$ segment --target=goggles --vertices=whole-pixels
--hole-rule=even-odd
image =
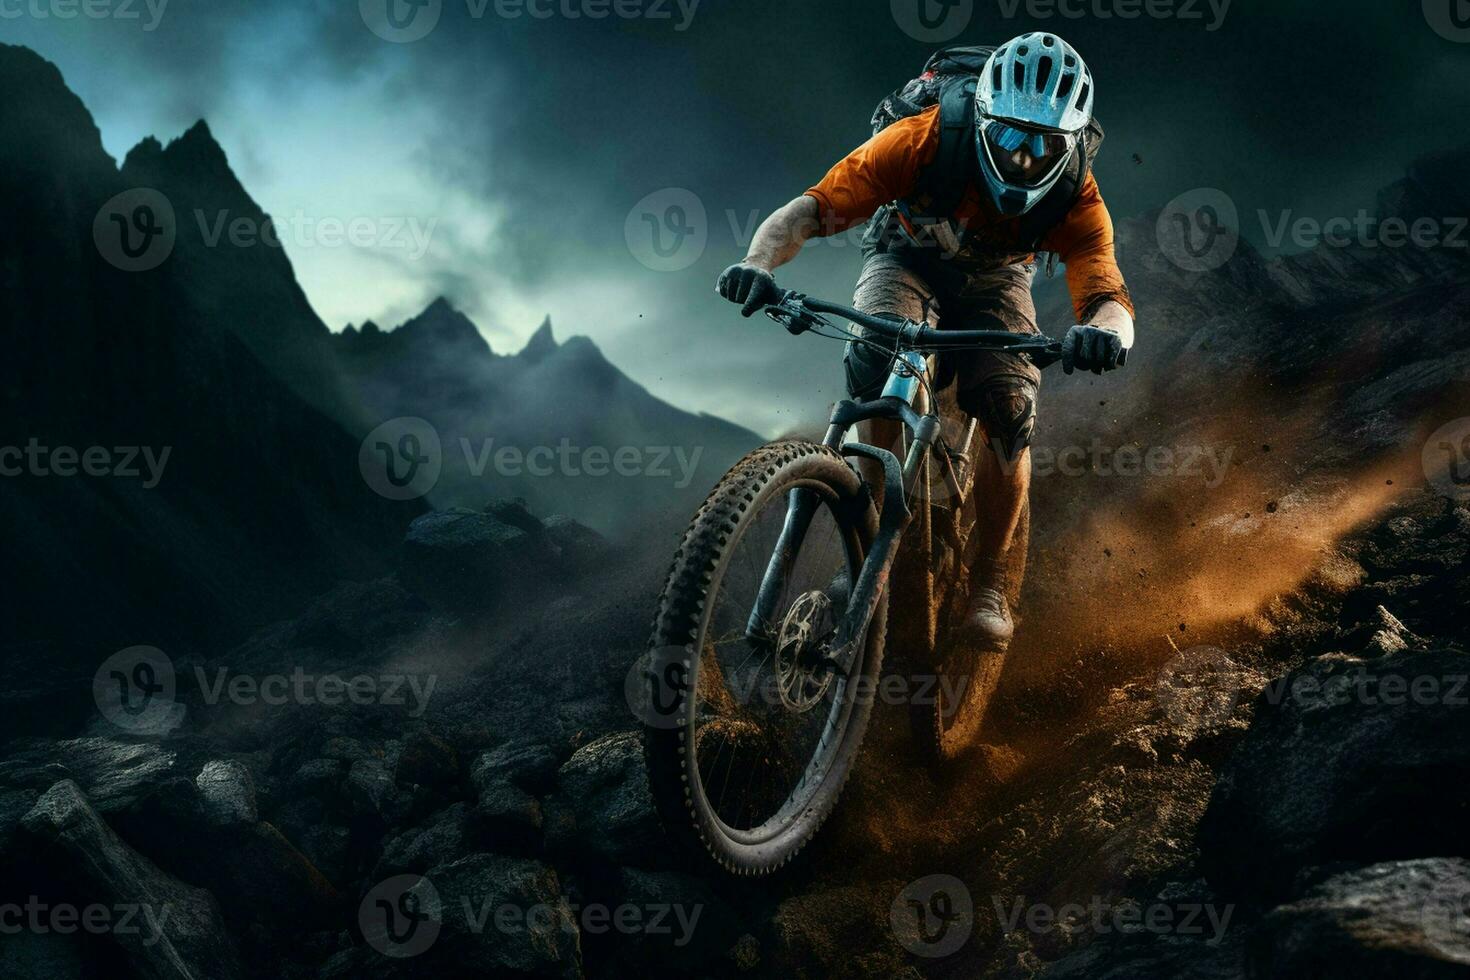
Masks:
[[[999,119],[987,119],[982,121],[983,144],[990,161],[1006,183],[1024,187],[1035,187],[1046,183],[1066,162],[1077,143],[1077,135],[1026,130]]]

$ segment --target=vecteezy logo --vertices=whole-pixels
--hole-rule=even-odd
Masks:
[[[372,32],[384,40],[394,43],[410,43],[424,38],[437,26],[443,11],[443,0],[359,0],[359,9],[363,21]]]
[[[412,873],[390,878],[378,884],[365,895],[359,907],[359,925],[365,942],[384,956],[400,959],[415,956],[428,950],[438,938],[443,919],[441,898],[430,880]]]
[[[1156,235],[1160,250],[1168,260],[1181,269],[1192,272],[1207,272],[1223,266],[1234,254],[1239,242],[1238,211],[1232,199],[1222,191],[1214,188],[1197,188],[1176,197],[1163,208],[1156,226]]]
[[[937,43],[949,41],[960,35],[970,23],[974,10],[974,0],[890,0],[891,14],[896,24],[911,38],[924,43]]]
[[[680,726],[689,688],[687,663],[690,656],[684,648],[670,646],[647,651],[634,662],[625,677],[624,691],[627,702],[633,714],[647,727],[661,729],[673,729]]]
[[[666,188],[643,197],[629,212],[625,222],[625,240],[630,253],[642,264],[653,271],[670,272],[682,270],[695,263],[703,255],[708,239],[708,219],[703,203],[693,192],[683,188]]]
[[[1436,33],[1448,40],[1459,43],[1470,43],[1470,0],[1423,0],[1423,10],[1426,19]]]
[[[101,256],[113,266],[127,272],[142,272],[157,268],[170,256],[176,241],[177,229],[174,210],[169,200],[161,193],[150,188],[136,188],[118,194],[104,204],[94,219],[93,232],[94,242]]]
[[[1445,496],[1458,501],[1470,500],[1470,417],[1455,419],[1437,429],[1425,443],[1422,453],[1423,468],[1429,483]]]
[[[120,651],[107,658],[94,674],[92,685],[94,701],[103,717],[113,725],[129,733],[142,734],[164,734],[182,721],[183,707],[175,702],[176,676],[172,662],[161,650],[148,646],[135,646]]]
[[[910,882],[894,900],[890,910],[890,924],[898,943],[915,955],[930,958],[945,957],[957,951],[969,940],[974,924],[973,900],[968,889],[962,881],[951,875],[935,874]]]
[[[362,442],[359,452],[359,467],[364,480],[377,494],[392,500],[416,499],[429,493],[437,483],[442,469],[442,446],[437,430],[426,420],[416,417],[399,417],[378,425]]]
[[[1158,676],[1155,687],[1156,700],[1175,725],[1190,732],[1205,730],[1217,726],[1230,718],[1241,693],[1242,684],[1240,670],[1223,650],[1209,646],[1196,646],[1184,650],[1166,664]]]

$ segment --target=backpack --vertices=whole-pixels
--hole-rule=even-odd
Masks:
[[[980,74],[995,48],[991,46],[951,46],[931,54],[920,75],[883,99],[876,108],[870,121],[875,135],[898,120],[916,115],[936,104],[940,106],[940,144],[934,160],[919,173],[914,191],[907,200],[895,202],[893,206],[916,227],[948,222],[970,184],[980,178],[976,144],[974,100]],[[1105,134],[1094,118],[1079,137],[1079,151],[1055,186],[1020,219],[1020,246],[1027,251],[1037,251],[1045,235],[1065,219],[1079,197]]]

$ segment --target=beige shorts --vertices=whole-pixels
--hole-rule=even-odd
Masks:
[[[1021,334],[1039,333],[1031,290],[1034,267],[1017,263],[967,275],[958,291],[941,296],[917,273],[891,254],[869,255],[856,288],[853,305],[864,312],[890,314],[914,320],[926,320],[938,328],[1000,330]],[[1028,388],[1033,397],[1039,387],[1040,371],[1024,356],[995,352],[946,352],[941,359],[938,379],[943,383],[954,376],[958,403],[969,414],[984,418],[989,392]],[[891,348],[878,338],[867,338],[883,350],[850,342],[844,360],[850,397],[876,398],[886,382],[892,358]]]

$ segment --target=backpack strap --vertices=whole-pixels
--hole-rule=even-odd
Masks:
[[[978,168],[975,139],[974,99],[977,79],[971,78],[944,87],[939,102],[940,129],[939,145],[934,158],[918,175],[911,202],[922,213],[942,220],[950,217],[959,205]]]

